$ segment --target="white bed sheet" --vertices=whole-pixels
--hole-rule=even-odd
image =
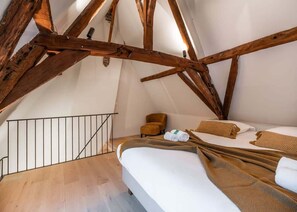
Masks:
[[[159,204],[160,208],[167,212],[215,211],[239,211],[236,205],[219,189],[209,180],[199,158],[196,154],[182,151],[172,151],[142,147],[125,150],[119,159],[122,164],[155,202]],[[202,133],[196,133],[201,139],[210,143],[217,144],[224,146],[228,146],[257,149],[264,149],[249,144],[249,141],[256,140],[255,132],[246,132],[237,136],[237,139],[230,139]],[[120,148],[119,145],[118,152]]]

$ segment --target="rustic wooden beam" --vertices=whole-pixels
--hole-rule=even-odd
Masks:
[[[5,12],[2,19],[0,23],[0,70],[5,66],[12,54],[20,38],[30,21],[37,8],[41,2],[41,0],[30,0],[32,1],[24,0],[12,0]]]
[[[139,81],[144,82],[149,81],[161,78],[163,77],[172,75],[185,71],[184,69],[180,68],[172,68],[172,69],[162,72],[146,77],[143,78]]]
[[[217,113],[218,117],[222,117],[222,104],[220,100],[216,90],[214,86],[211,82],[211,78],[209,74],[209,71],[207,66],[202,66],[203,72],[199,74],[202,76],[198,78],[196,75],[198,75],[197,72],[189,71],[187,71],[188,74],[198,87],[201,86],[207,86],[207,87],[210,92],[213,99],[214,100],[210,100],[209,93],[205,93],[204,90],[207,90],[203,88],[201,91],[207,100],[211,101],[210,103],[212,102],[217,105],[212,107],[217,109],[216,115]],[[198,61],[198,58],[195,52],[195,50],[189,35],[187,29],[186,25],[184,21],[178,5],[176,0],[168,0],[170,7],[179,30],[183,40],[188,49],[188,53],[191,60]],[[205,82],[203,83],[199,82],[201,81]]]
[[[147,4],[147,7],[143,7],[146,9],[146,16],[145,21],[146,19],[144,30],[144,48],[147,49],[152,50],[153,48],[153,31],[154,13],[156,5],[156,0],[147,0],[147,3],[146,0],[144,0],[145,4]]]
[[[141,0],[135,0],[138,11],[140,18],[141,22],[144,28],[145,21],[144,23],[144,19],[143,6]]]
[[[40,32],[45,33],[53,33],[54,31],[54,27],[51,13],[51,9],[49,0],[42,0],[42,1],[39,7],[33,17],[38,28]]]
[[[223,117],[222,110],[217,103],[214,98],[211,92],[200,77],[197,72],[191,69],[186,69],[186,71],[199,90],[205,98],[209,104],[206,105],[211,105],[211,106],[210,110],[212,107],[215,111],[215,113],[221,120]]]
[[[119,44],[84,39],[58,35],[50,34],[52,35],[45,34],[41,34],[36,37],[33,43],[34,44],[43,46],[51,50],[81,50],[90,51],[92,56],[107,56],[113,58],[125,59],[151,63],[167,66],[185,68],[189,68],[197,70],[202,65],[198,62],[160,52]]]
[[[89,23],[93,18],[99,11],[105,2],[105,0],[91,0],[91,1],[80,14],[65,32],[64,35],[78,37],[83,30]]]
[[[212,105],[210,105],[206,98],[204,96],[196,86],[184,73],[180,72],[176,74],[178,74],[178,75],[191,90],[205,103],[210,110],[213,110],[211,111],[215,113],[217,112],[213,109]]]
[[[168,2],[175,20],[179,30],[184,43],[187,47],[187,49],[189,56],[192,60],[198,60],[198,59],[195,52],[194,47],[192,44],[192,42],[189,35],[185,24],[183,18],[176,0],[168,0]]]
[[[223,109],[224,118],[227,119],[228,119],[229,112],[232,100],[234,90],[238,73],[238,61],[239,57],[237,56],[236,56],[232,58],[231,68],[230,69],[227,86],[225,94]]]
[[[26,44],[13,56],[1,73],[0,78],[0,104],[4,99],[14,87],[22,76],[23,76],[26,71],[35,66],[40,59],[44,54],[46,52],[44,47],[32,45],[33,44]]]
[[[31,69],[22,77],[14,88],[2,102],[0,105],[0,112],[6,107],[18,99],[22,97],[31,91],[55,77],[61,73],[68,68],[72,66],[81,60],[89,55],[89,52],[85,51],[75,51],[67,50],[69,51],[64,51],[54,56],[46,58],[43,62]]]
[[[292,42],[297,40],[297,27],[291,29],[283,31],[264,37],[251,42],[247,43],[241,45],[212,55],[211,55],[198,60],[202,62],[202,63],[209,64],[215,63],[218,62],[232,58],[238,55],[238,56],[250,53],[264,49],[287,43]]]
[[[112,4],[111,5],[109,10],[111,10],[112,14],[112,20],[111,18],[109,33],[108,42],[111,42],[112,38],[113,30],[114,26],[113,28],[114,25],[115,17],[116,10],[119,0],[113,0]]]

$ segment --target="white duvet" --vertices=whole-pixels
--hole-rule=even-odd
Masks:
[[[164,150],[151,148],[142,147],[125,150],[119,159],[121,163],[142,187],[153,200],[166,212],[180,212],[203,211],[239,211],[236,205],[220,190],[209,180],[197,154],[181,151]],[[237,135],[237,139],[230,139],[203,133],[196,133],[201,139],[210,143],[226,146],[257,149],[265,149],[249,144],[249,142],[256,139],[255,132],[248,132]]]

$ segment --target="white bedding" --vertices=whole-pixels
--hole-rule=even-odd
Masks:
[[[166,212],[174,212],[185,211],[189,212],[194,211],[239,211],[236,205],[221,191],[209,180],[197,154],[181,151],[173,151],[142,147],[125,150],[119,159],[121,163],[142,187],[153,200]],[[230,139],[203,133],[196,133],[201,139],[210,143],[226,146],[257,149],[265,149],[254,146],[248,142],[256,139],[255,132],[250,131],[238,135],[236,139]]]

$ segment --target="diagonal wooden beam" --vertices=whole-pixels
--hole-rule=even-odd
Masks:
[[[0,112],[6,107],[18,99],[22,97],[31,91],[53,78],[78,62],[89,55],[89,52],[85,51],[64,51],[52,57],[46,58],[43,62],[31,69],[22,77],[14,88],[4,100],[0,105]]]
[[[90,40],[65,36],[50,34],[52,35],[45,34],[41,34],[36,37],[33,43],[34,44],[43,46],[51,50],[81,50],[90,51],[92,56],[106,56],[114,58],[133,60],[144,62],[152,63],[166,66],[186,68],[197,69],[202,65],[199,62],[193,61],[183,58],[175,56],[160,52],[119,44]]]
[[[20,38],[30,21],[34,14],[36,9],[42,1],[40,0],[33,0],[29,1],[25,0],[12,0],[5,12],[5,13],[0,23],[0,71],[5,66],[12,54]]]
[[[203,63],[207,64],[211,64],[214,63],[233,58],[233,57],[238,55],[238,56],[250,53],[264,49],[287,43],[292,42],[297,40],[297,27],[291,29],[283,31],[264,37],[241,45],[212,55],[203,58],[199,60]]]
[[[19,79],[23,76],[26,71],[35,66],[40,59],[44,54],[46,52],[44,47],[32,45],[33,44],[26,44],[13,56],[1,73],[0,78],[0,104],[4,99],[14,87],[17,83]]]
[[[214,86],[211,82],[211,78],[207,66],[203,66],[202,69],[204,70],[203,73],[200,73],[201,77],[197,78],[198,73],[196,72],[191,71],[187,71],[188,74],[191,78],[196,84],[197,86],[201,86],[202,85],[207,87],[210,92],[211,96],[213,100],[208,96],[209,94],[208,92],[204,92],[202,91],[207,89],[200,90],[207,100],[212,101],[208,103],[214,102],[212,103],[217,105],[212,107],[217,109],[217,113],[216,113],[218,117],[222,117],[222,104],[220,100],[216,90]],[[195,50],[189,35],[184,21],[178,5],[176,1],[177,0],[168,0],[168,2],[175,20],[183,40],[183,41],[188,48],[188,53],[191,60],[198,61],[197,54],[196,56]],[[201,81],[205,82],[203,83],[199,82]]]
[[[105,2],[105,0],[91,0],[91,1],[85,8],[81,13],[70,26],[65,32],[64,35],[78,37],[85,28],[93,18],[99,11]]]
[[[50,5],[49,0],[42,0],[42,1],[39,7],[33,17],[38,28],[40,32],[45,33],[53,33],[54,31],[54,27],[51,13],[51,9]]]
[[[156,5],[156,0],[145,0],[144,3],[146,6],[143,8],[147,11],[145,12],[146,18],[145,17],[144,35],[144,48],[147,49],[152,50],[153,48],[153,31],[154,13]]]
[[[214,112],[215,114],[216,112],[213,108],[212,106],[207,100],[197,87],[184,73],[180,72],[176,74],[178,74],[178,75],[191,90],[206,104],[208,108]]]
[[[161,78],[165,76],[168,76],[183,72],[184,71],[185,71],[184,69],[180,68],[172,68],[172,69],[162,72],[146,77],[143,78],[139,81],[144,82],[149,81]]]
[[[227,86],[225,94],[223,109],[224,118],[227,119],[228,119],[228,117],[232,100],[234,90],[238,73],[238,61],[239,57],[237,56],[236,56],[232,58],[231,68],[230,69]]]
[[[141,0],[135,0],[138,11],[140,18],[141,22],[144,28],[145,21],[144,23],[144,19],[143,6]]]
[[[114,25],[115,17],[116,10],[119,0],[113,0],[112,4],[111,5],[109,10],[111,10],[112,16],[111,22],[110,25],[109,33],[108,42],[111,42],[112,38]]]

